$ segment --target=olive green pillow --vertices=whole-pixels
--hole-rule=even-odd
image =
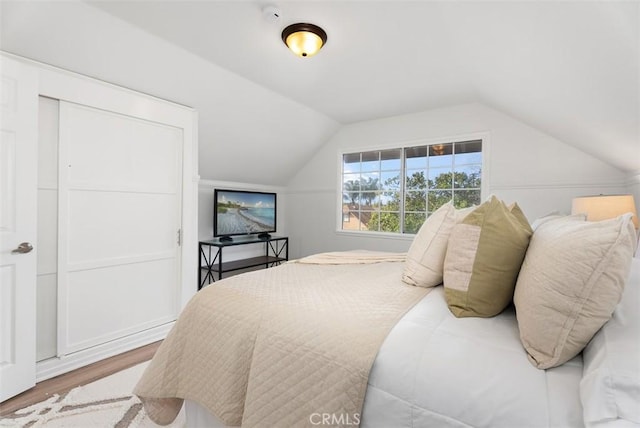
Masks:
[[[444,267],[444,279],[445,297],[449,308],[456,317],[492,317],[503,311],[512,301],[516,280],[529,243],[532,231],[526,218],[517,204],[508,207],[494,196],[466,216],[462,222],[454,226],[448,244]]]

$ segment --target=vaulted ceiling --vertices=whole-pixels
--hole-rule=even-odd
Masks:
[[[395,115],[477,100],[498,109],[629,170],[640,170],[640,42],[638,2],[480,1],[315,1],[274,2],[282,15],[278,22],[267,21],[260,13],[265,2],[199,2],[108,2],[96,4],[101,8],[215,63],[344,123]],[[280,38],[281,29],[294,22],[311,22],[321,26],[328,34],[328,44],[317,56],[306,59],[297,58],[287,51]],[[610,144],[620,148],[615,154]]]
[[[87,2],[95,9],[130,25],[194,56],[197,60],[222,68],[279,98],[272,108],[254,107],[252,94],[243,95],[248,120],[246,129],[226,130],[222,135],[230,150],[224,154],[232,157],[262,150],[269,162],[275,161],[260,144],[267,144],[275,155],[283,156],[299,167],[342,124],[408,113],[469,102],[480,102],[508,114],[548,134],[596,156],[625,171],[640,172],[640,3],[635,1],[536,1],[290,1],[142,1]],[[66,62],[20,40],[14,34],[3,48],[61,66],[191,105],[201,110],[201,171],[211,164],[225,167],[215,153],[208,154],[203,136],[222,136],[206,129],[214,111],[197,95],[198,88],[177,82],[183,92],[147,87],[141,75],[110,72],[70,57]],[[280,38],[283,27],[295,22],[309,22],[322,26],[329,36],[326,46],[315,57],[300,59],[288,51]],[[130,68],[150,69],[149,61],[157,60],[156,52],[141,52]],[[267,5],[275,5],[281,13],[277,21],[265,19],[261,11]],[[265,181],[282,185],[295,171],[288,170]],[[103,54],[118,59],[113,42],[104,41]],[[251,123],[272,132],[262,132],[259,144],[249,129]],[[2,23],[13,25],[20,15],[16,5]],[[82,25],[75,22],[76,31],[93,32],[89,22]],[[188,79],[188,71],[174,70],[176,79]],[[63,31],[64,21],[48,31]],[[230,172],[223,178],[244,181]],[[286,107],[275,121],[279,103]],[[215,172],[209,170],[202,175],[215,177]],[[233,144],[245,147],[236,153]],[[260,179],[249,175],[246,181]]]

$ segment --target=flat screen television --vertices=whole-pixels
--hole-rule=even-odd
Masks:
[[[268,239],[271,233],[276,232],[277,193],[247,191],[214,189],[214,208],[213,221],[214,237],[218,237],[223,241],[231,240],[233,236],[255,234],[264,239]]]

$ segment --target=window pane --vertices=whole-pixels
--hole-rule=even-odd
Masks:
[[[406,189],[424,189],[427,187],[426,178],[426,170],[409,170],[407,172]]]
[[[401,161],[402,149],[394,149],[392,150],[388,150],[382,151],[380,155],[381,159],[381,170],[400,170],[401,166]]]
[[[364,211],[360,213],[360,230],[377,231],[379,230],[379,212]]]
[[[373,224],[373,227],[370,226],[371,223],[370,220],[372,213],[370,212],[361,212],[360,215],[360,230],[365,231],[373,230],[371,231],[377,231],[378,229],[377,223]]]
[[[429,168],[440,168],[444,167],[451,168],[453,164],[453,156],[451,155],[442,155],[440,156],[431,157],[427,158],[429,159],[428,165],[429,163]]]
[[[400,232],[400,214],[397,212],[387,212],[381,213],[380,220],[380,231],[385,232]]]
[[[379,175],[379,171],[374,173],[363,173],[360,182],[361,190],[363,191],[380,190]]]
[[[343,189],[347,191],[353,191],[360,190],[360,178],[359,174],[344,174],[343,177]]]
[[[454,204],[455,208],[465,208],[470,207],[476,205],[480,205],[481,201],[481,194],[480,190],[456,190],[454,193]]]
[[[449,143],[450,144],[438,144],[429,146],[429,151],[428,164],[429,168],[440,167],[450,167],[453,162],[453,144]]]
[[[455,154],[463,154],[480,153],[482,150],[482,140],[472,140],[474,141],[459,142],[455,143]]]
[[[434,190],[428,192],[428,209],[429,213],[433,213],[435,211],[443,205],[448,202],[452,199],[452,190]]]
[[[343,173],[354,173],[360,171],[360,153],[355,153],[353,154],[347,154],[343,155]]]
[[[428,146],[421,146],[419,147],[414,147],[405,149],[406,162],[405,160],[406,169],[421,169],[426,168],[427,164],[427,160]]]
[[[412,211],[425,212],[426,210],[427,192],[423,190],[424,191],[407,191],[405,198],[405,211]]]
[[[454,162],[456,166],[460,165],[477,164],[481,164],[482,160],[482,156],[481,153],[465,153],[461,154],[456,154]]]
[[[384,190],[400,190],[400,171],[391,171],[387,172],[381,172],[381,188]]]
[[[451,169],[437,168],[439,169],[429,169],[429,189],[451,189],[453,186]]]
[[[426,219],[426,213],[405,213],[404,233],[408,233],[413,234],[417,233],[420,228]]]
[[[358,192],[343,192],[343,202],[344,204],[348,204],[352,209],[359,209],[360,199],[360,193]]]
[[[374,192],[361,192],[360,208],[363,210],[368,210],[372,211],[374,210],[378,210],[380,205],[380,193],[372,191]]]
[[[348,206],[343,206],[342,225],[342,230],[360,230],[360,224],[358,211],[350,209]]]
[[[383,192],[381,196],[380,206],[381,210],[386,211],[399,211],[400,207],[400,192]]]
[[[478,166],[468,166],[461,168],[456,168],[456,171],[454,175],[454,188],[460,188],[467,189],[480,188],[481,180],[481,168],[478,164]]]
[[[379,157],[380,153],[378,150],[374,152],[366,152],[362,153],[362,159],[361,168],[362,172],[379,171],[380,167]]]
[[[456,166],[461,165],[466,165],[473,164],[482,165],[482,143],[479,139],[474,141],[461,142],[455,143],[455,159],[454,161]]]

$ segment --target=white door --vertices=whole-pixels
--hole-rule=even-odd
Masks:
[[[182,168],[182,129],[73,103],[60,101],[59,158],[58,301],[58,356],[64,356],[176,320],[180,305],[180,248]]]
[[[36,333],[36,250],[31,248],[35,245],[37,225],[37,137],[38,99],[37,72],[31,68],[5,57],[0,57],[1,82],[0,93],[0,286],[0,402],[35,385],[36,373],[35,341]]]

